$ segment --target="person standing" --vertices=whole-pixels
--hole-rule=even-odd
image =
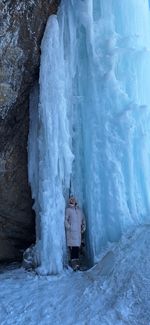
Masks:
[[[66,233],[67,245],[69,248],[71,260],[71,265],[74,270],[80,269],[79,268],[79,251],[81,244],[81,234],[86,230],[86,226],[85,219],[83,212],[78,206],[75,197],[71,196],[73,197],[70,197],[68,207],[66,208],[65,219],[65,225]]]

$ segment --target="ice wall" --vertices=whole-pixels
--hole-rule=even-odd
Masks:
[[[64,216],[65,201],[71,178],[71,191],[76,196],[86,215],[87,221],[87,244],[88,252],[93,262],[97,261],[101,248],[109,241],[114,241],[118,240],[122,232],[140,223],[150,223],[150,217],[150,146],[149,142],[150,130],[150,20],[148,0],[62,0],[58,15],[49,18],[42,44],[42,49],[40,75],[40,95],[38,141],[39,159],[37,163],[39,167],[39,186],[38,195],[33,195],[39,205],[38,218],[40,225],[41,233],[37,240],[39,248],[41,269],[46,273],[57,273],[62,269],[65,246]],[[35,193],[34,186],[32,181],[33,193]]]
[[[77,37],[76,49],[77,54],[76,94],[81,100],[76,105],[75,109],[81,117],[81,132],[78,139],[83,138],[82,153],[78,155],[78,141],[75,135],[75,146],[74,153],[75,157],[74,172],[81,166],[82,181],[82,195],[88,221],[89,231],[88,230],[90,254],[95,261],[102,246],[109,240],[113,241],[118,239],[123,231],[139,223],[149,222],[150,196],[149,186],[150,182],[149,164],[150,152],[149,140],[150,124],[149,106],[150,102],[149,82],[150,76],[150,22],[148,1],[115,1],[82,1],[82,8],[76,5],[73,11],[78,12],[76,25]],[[75,176],[74,181],[75,194],[80,197],[78,180]],[[83,156],[82,162],[77,158]]]

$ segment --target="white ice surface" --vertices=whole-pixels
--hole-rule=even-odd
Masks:
[[[150,226],[144,226],[139,228],[133,233],[123,238],[118,244],[114,244],[107,248],[100,262],[91,270],[84,272],[73,272],[69,270],[58,276],[39,276],[32,273],[25,272],[23,268],[20,269],[8,270],[0,268],[0,325],[49,325],[53,324],[57,325],[61,324],[68,325],[150,325]]]

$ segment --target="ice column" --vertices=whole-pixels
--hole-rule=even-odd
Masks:
[[[40,97],[38,109],[38,123],[37,132],[38,142],[34,135],[35,133],[34,126],[31,126],[30,135],[30,144],[32,139],[34,148],[34,142],[38,149],[38,159],[37,157],[38,170],[32,170],[35,168],[34,159],[35,156],[31,146],[29,152],[30,161],[29,166],[29,179],[31,183],[33,197],[35,200],[35,207],[37,218],[37,241],[36,245],[39,264],[38,272],[42,274],[55,274],[61,272],[66,248],[64,227],[65,201],[64,197],[67,189],[69,189],[70,181],[70,175],[72,168],[73,155],[71,151],[71,139],[68,120],[69,113],[68,110],[70,102],[69,93],[65,83],[67,76],[65,72],[64,47],[60,44],[62,43],[61,34],[56,16],[52,16],[48,22],[42,43],[42,51],[40,73]],[[34,118],[34,110],[31,102],[31,119]],[[35,172],[35,177],[32,176]]]

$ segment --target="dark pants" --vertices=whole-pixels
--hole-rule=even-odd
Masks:
[[[79,247],[69,247],[70,249],[70,253],[71,259],[78,259],[79,257]]]

